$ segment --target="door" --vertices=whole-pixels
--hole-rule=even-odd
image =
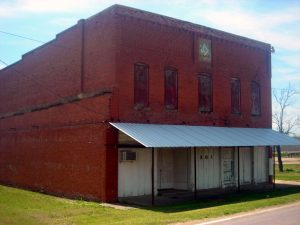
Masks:
[[[250,147],[242,147],[241,146],[239,156],[240,154],[240,183],[243,184],[250,184],[252,183],[253,163],[253,152]]]
[[[221,150],[222,156],[222,186],[225,187],[230,187],[235,185],[234,178],[234,149],[232,148],[224,148]]]
[[[220,178],[219,174],[220,169],[219,164],[219,150],[216,148],[198,148],[197,151],[197,189],[205,189],[216,188],[220,187]]]
[[[174,161],[173,152],[175,150],[169,149],[161,149],[159,150],[158,159],[158,180],[159,180],[158,184],[158,188],[161,189],[169,189],[173,188],[174,175],[173,170]]]
[[[269,169],[268,164],[269,162],[268,157],[268,153],[266,149],[266,147],[254,147],[254,182],[257,183],[261,183],[268,182],[268,171]]]

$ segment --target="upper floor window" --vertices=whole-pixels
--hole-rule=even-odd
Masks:
[[[241,112],[241,89],[240,80],[236,78],[232,78],[231,81],[231,112],[234,114],[240,114]]]
[[[251,114],[255,116],[260,115],[261,111],[261,102],[260,89],[260,85],[256,82],[252,81],[251,84]]]
[[[166,68],[164,72],[165,84],[165,107],[168,109],[177,109],[178,107],[178,79],[177,70],[170,68]]]
[[[134,65],[134,104],[137,109],[148,107],[149,103],[149,69],[148,65],[138,63]]]
[[[211,76],[205,75],[201,75],[199,76],[198,85],[198,92],[199,98],[198,96],[199,102],[199,111],[202,112],[211,112],[212,110],[212,81]]]

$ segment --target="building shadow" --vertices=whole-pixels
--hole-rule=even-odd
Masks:
[[[286,196],[298,193],[300,193],[300,183],[298,184],[277,184],[275,189],[271,188],[261,189],[241,189],[239,193],[237,190],[232,190],[221,193],[211,194],[206,195],[203,193],[198,194],[196,201],[194,198],[194,193],[185,193],[182,195],[173,196],[175,195],[161,196],[155,196],[155,205],[151,205],[151,196],[143,196],[133,197],[127,200],[128,202],[125,201],[120,204],[136,208],[140,208],[155,211],[166,213],[172,213],[211,208],[219,206],[237,204],[237,203],[246,202],[269,199]]]

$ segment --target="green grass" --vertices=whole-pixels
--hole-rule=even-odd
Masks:
[[[300,188],[292,188],[281,190],[270,191],[262,193],[252,193],[236,195],[232,195],[221,199],[192,201],[193,202],[161,207],[149,207],[137,209],[125,210],[120,210],[104,207],[97,203],[74,200],[69,200],[23,190],[2,186],[0,186],[0,224],[20,224],[24,225],[37,224],[123,224],[141,224],[145,225],[149,224],[166,224],[191,220],[215,217],[256,209],[273,205],[278,205],[298,201],[300,200]]]
[[[276,165],[275,172],[275,178],[279,180],[285,180],[296,181],[300,181],[300,164],[284,164],[284,170],[283,172],[279,172],[278,169],[278,165]]]

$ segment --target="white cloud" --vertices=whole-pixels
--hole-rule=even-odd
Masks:
[[[56,18],[48,22],[50,23],[50,24],[62,27],[68,27],[73,25],[77,23],[78,19],[79,18],[65,17],[63,18]]]
[[[200,6],[194,7],[189,14],[190,20],[203,25],[210,26],[222,30],[268,43],[275,47],[275,54],[272,54],[273,62],[273,78],[272,83],[276,85],[273,87],[281,87],[289,82],[295,84],[295,89],[300,90],[300,43],[299,39],[300,35],[300,4],[293,7],[288,3],[276,8],[271,7],[266,10],[252,10],[255,9],[259,9],[259,5],[254,6],[257,8],[248,8],[244,1],[232,1],[228,4],[226,4],[222,1],[218,1],[216,4],[207,4],[199,10]]]
[[[300,51],[299,54],[290,55],[282,56],[281,56],[278,58],[287,64],[293,67],[295,67],[299,69],[300,72]]]
[[[22,14],[31,13],[68,13],[81,12],[87,10],[91,10],[95,8],[101,8],[101,6],[108,6],[114,3],[126,4],[135,1],[133,0],[119,0],[112,2],[109,0],[75,0],[77,1],[71,0],[15,0],[13,1],[8,1],[0,2],[0,17],[16,17]]]
[[[75,1],[69,0],[53,0],[49,1],[33,0],[22,0],[21,2],[21,6],[22,10],[30,12],[42,13],[43,12],[68,12],[78,9],[76,10],[80,9],[84,10],[88,5],[89,1],[85,1],[88,3],[84,5],[84,1],[78,1],[80,0]]]
[[[0,70],[6,67],[7,66],[1,63],[0,64]]]
[[[296,25],[300,23],[300,6],[296,8],[291,8],[287,7],[280,10],[273,11],[271,10],[267,12],[255,12],[249,10],[240,4],[234,4],[219,8],[212,7],[204,8],[201,10],[192,10],[191,17],[198,22],[205,21],[211,26],[216,27],[216,28],[244,36],[260,40],[271,44],[278,48],[278,47],[295,51],[296,50],[300,50],[300,44],[299,40],[300,32]],[[294,24],[295,29],[286,29],[284,26]]]

